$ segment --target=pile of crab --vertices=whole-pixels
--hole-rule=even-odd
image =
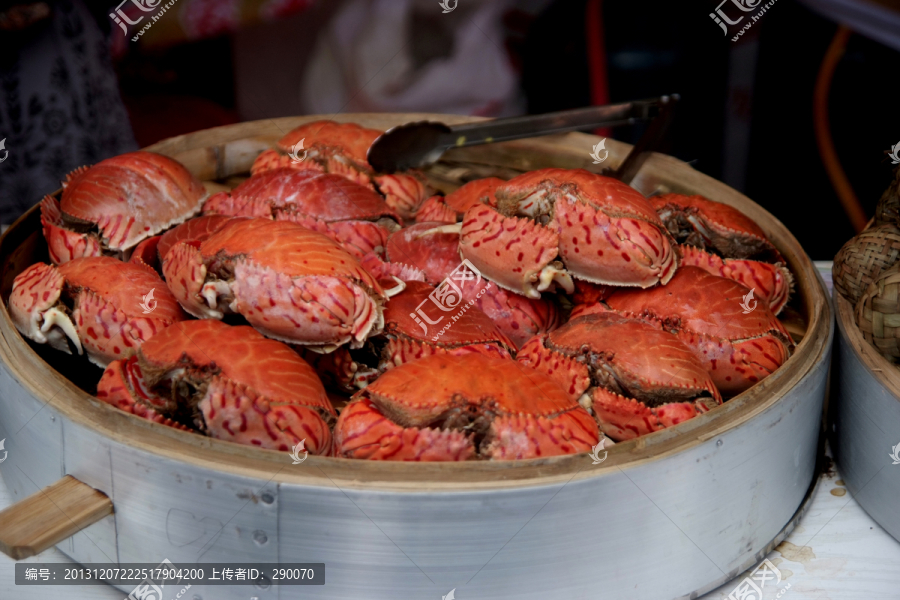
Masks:
[[[221,439],[280,451],[301,445],[312,454],[376,460],[433,461],[536,458],[591,451],[599,442],[628,440],[678,424],[710,410],[773,373],[790,357],[794,342],[776,316],[788,301],[793,281],[782,257],[757,225],[734,208],[697,196],[669,194],[648,198],[617,180],[582,170],[540,169],[504,181],[493,177],[471,181],[448,195],[433,194],[422,172],[379,174],[366,162],[366,151],[380,131],[320,120],[295,129],[255,160],[250,177],[231,191],[208,194],[204,185],[175,160],[144,151],[118,156],[68,175],[59,198],[48,196],[41,203],[41,219],[51,262],[32,265],[16,278],[8,306],[18,330],[30,340],[85,357],[104,370],[95,390],[99,399],[142,418]],[[305,141],[304,157],[290,150]]]

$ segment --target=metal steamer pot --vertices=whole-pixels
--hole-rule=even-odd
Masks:
[[[313,562],[326,564],[325,586],[193,586],[189,592],[206,600],[324,598],[439,598],[455,588],[458,598],[569,600],[577,598],[664,600],[701,595],[753,566],[788,534],[813,483],[833,328],[830,305],[812,263],[786,228],[766,211],[736,191],[665,155],[652,155],[631,184],[647,195],[657,191],[696,193],[735,206],[757,222],[784,255],[797,279],[795,295],[784,321],[799,343],[793,356],[776,373],[720,407],[670,429],[614,446],[600,465],[584,454],[538,460],[449,464],[393,464],[311,456],[296,466],[287,454],[228,443],[150,423],[99,402],[83,390],[84,364],[27,343],[13,327],[4,305],[14,276],[46,253],[36,206],[0,237],[4,308],[0,308],[0,431],[9,454],[0,471],[17,501],[53,484],[53,494],[39,494],[13,506],[27,526],[0,521],[0,548],[20,558],[54,545],[80,563]],[[578,133],[452,150],[428,173],[434,184],[452,189],[462,173],[509,175],[545,166],[594,168],[589,153],[598,138]],[[247,173],[255,156],[292,128],[317,116],[237,124],[173,138],[148,148],[181,161],[202,180],[219,180]],[[467,118],[416,114],[359,114],[334,117],[379,129],[424,118],[459,124]],[[627,153],[629,146],[607,139],[608,166],[615,168]]]
[[[842,476],[854,498],[872,518],[892,536],[900,542],[900,516],[896,509],[896,499],[900,493],[900,471],[891,455],[900,451],[900,370],[877,352],[863,337],[856,324],[852,305],[835,290],[834,299],[838,328],[836,344],[833,400],[830,404],[830,432],[831,446]]]

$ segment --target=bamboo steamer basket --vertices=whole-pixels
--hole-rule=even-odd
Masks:
[[[724,405],[673,428],[612,447],[605,461],[595,466],[586,454],[525,461],[448,464],[398,464],[315,457],[295,466],[284,453],[231,444],[147,422],[98,401],[76,385],[81,367],[44,348],[33,348],[15,331],[4,305],[0,310],[0,438],[6,437],[9,456],[1,472],[17,501],[54,483],[54,503],[39,494],[0,514],[0,549],[19,557],[54,545],[78,562],[301,562],[325,562],[325,586],[191,587],[202,599],[386,598],[439,598],[455,587],[458,598],[669,600],[706,593],[754,565],[790,532],[813,485],[832,334],[832,317],[822,283],[798,242],[778,220],[746,197],[673,158],[654,153],[631,184],[647,195],[661,190],[702,195],[735,206],[757,222],[784,255],[796,277],[796,297],[785,321],[798,343],[795,354],[776,373]],[[596,168],[588,155],[598,137],[576,133],[450,151],[428,174],[437,186],[449,191],[474,174],[507,176],[541,167]],[[179,160],[202,180],[235,183],[259,153],[292,128],[319,117],[310,116],[237,124],[173,138],[147,148]],[[14,276],[45,253],[36,206],[0,237],[0,291],[7,297]],[[461,124],[472,118],[419,114],[352,114],[332,117],[379,129],[426,118]],[[609,159],[601,166],[617,168],[631,147],[608,139]]]
[[[835,291],[834,298],[838,329],[834,366],[833,401],[829,406],[830,438],[835,460],[851,494],[869,515],[891,535],[900,542],[900,516],[896,508],[896,500],[900,494],[900,469],[891,457],[894,448],[900,441],[900,368],[882,355],[879,350],[868,342],[857,325],[854,308],[848,300]],[[882,323],[886,318],[882,314],[880,332],[896,323]],[[878,343],[887,344],[887,339],[877,338]]]

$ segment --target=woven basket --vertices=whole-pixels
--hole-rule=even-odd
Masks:
[[[900,362],[900,264],[882,272],[869,286],[856,306],[856,322],[865,339],[871,344],[884,356],[893,362]]]
[[[863,231],[844,245],[834,259],[833,270],[834,287],[855,306],[871,284],[884,271],[892,267],[900,261],[900,228],[892,224],[882,224]]]

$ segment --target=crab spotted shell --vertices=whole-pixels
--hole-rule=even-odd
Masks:
[[[222,192],[211,197],[203,206],[203,214],[254,217],[292,221],[330,237],[358,259],[371,252],[383,254],[387,237],[399,228],[400,217],[373,191],[341,176],[282,168],[259,174],[245,181],[229,193]]]
[[[460,254],[474,264],[484,275],[504,288],[534,298],[558,285],[571,294],[573,288],[572,277],[599,284],[646,287],[668,282],[677,267],[677,259],[668,234],[655,212],[640,193],[619,181],[582,170],[542,169],[515,177],[496,189],[497,208],[482,204],[472,205],[464,215],[460,240]]]
[[[169,328],[143,346],[136,356],[110,364],[98,385],[98,398],[121,409],[154,421],[186,428],[195,428],[216,438],[270,449],[286,451],[304,439],[306,449],[313,454],[330,454],[332,439],[328,424],[334,421],[336,414],[315,371],[287,345],[267,338],[247,326],[228,326],[220,321],[185,321]]]
[[[517,360],[527,366],[546,373],[557,381],[568,394],[593,412],[603,433],[616,441],[631,439],[670,427],[703,413],[723,401],[712,380],[692,351],[675,336],[656,325],[610,313],[599,313],[577,318],[551,333],[535,337],[520,350]]]
[[[509,339],[517,349],[534,335],[551,330],[559,325],[562,319],[559,307],[549,298],[530,298],[504,290],[491,282],[481,279],[480,282],[471,282],[460,288],[465,301],[474,303]],[[407,265],[424,273],[426,282],[437,285],[452,273],[460,264],[458,231],[439,223],[427,222],[413,225],[391,235],[387,242],[386,253],[388,260],[399,265]],[[407,281],[403,274],[397,274],[402,280]]]
[[[18,331],[30,339],[70,353],[69,341],[79,354],[85,351],[92,362],[102,367],[114,360],[132,355],[142,343],[174,323],[188,318],[155,271],[142,263],[126,263],[110,257],[78,257],[57,267],[41,263],[33,264],[15,278],[9,300],[10,315]]]
[[[169,249],[163,268],[170,289],[186,311],[200,318],[221,319],[227,313],[238,313],[259,331],[272,338],[325,351],[331,351],[348,342],[352,348],[361,347],[367,337],[380,331],[383,324],[382,309],[386,296],[380,285],[354,258],[329,238],[292,222],[235,218],[223,225],[199,246],[194,242],[181,242]]]
[[[793,286],[793,276],[787,268],[781,265],[747,259],[733,259],[723,258],[689,245],[678,246],[682,266],[692,266],[701,268],[711,274],[733,280],[754,291],[762,302],[767,303],[773,314],[778,315],[789,300]]]
[[[376,460],[426,461],[453,461],[483,458],[498,460],[537,458],[590,451],[599,441],[599,432],[593,417],[566,394],[549,376],[509,360],[474,354],[459,356],[436,354],[389,370],[357,395],[342,412],[334,428],[335,448],[338,456]]]
[[[278,141],[276,149],[267,150],[260,154],[252,165],[251,172],[255,176],[274,169],[287,168],[298,170],[312,170],[339,175],[357,183],[380,191],[388,205],[405,219],[412,219],[419,207],[428,195],[427,183],[423,175],[416,171],[383,175],[375,173],[367,160],[367,151],[376,138],[381,135],[381,131],[362,127],[356,124],[322,120],[304,124],[290,131]],[[299,160],[290,154],[302,141],[305,151],[304,158]]]
[[[199,212],[207,193],[200,181],[178,162],[165,156],[142,151],[125,154],[104,160],[92,167],[80,167],[67,176],[60,201],[48,195],[41,203],[41,220],[51,259],[56,265],[80,257],[107,254],[124,255],[143,240],[153,236]]]
[[[667,330],[677,335],[699,358],[723,396],[730,397],[743,391],[772,373],[786,361],[791,354],[793,343],[787,331],[764,303],[760,303],[752,312],[746,313],[741,304],[749,290],[737,282],[710,274],[699,267],[681,267],[668,285],[644,290],[619,290],[604,301],[609,308],[623,315],[646,319],[659,323]],[[578,314],[607,310],[599,304],[593,308],[581,309]]]

